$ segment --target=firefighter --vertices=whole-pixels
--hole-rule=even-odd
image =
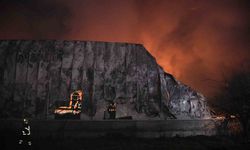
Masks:
[[[108,112],[110,117],[108,118],[111,119],[115,119],[116,115],[116,104],[113,102],[111,102],[108,107]]]
[[[26,118],[24,118],[23,121],[23,127],[21,132],[21,136],[19,140],[19,145],[24,149],[31,149],[32,144],[31,139],[31,130],[28,119]]]
[[[226,114],[224,119],[222,123],[222,127],[224,134],[227,133],[228,133],[228,126],[230,119],[230,115],[228,114]]]

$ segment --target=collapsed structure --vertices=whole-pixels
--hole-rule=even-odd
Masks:
[[[204,96],[178,81],[170,74],[166,73],[157,63],[154,57],[140,44],[119,43],[109,42],[75,41],[41,40],[1,40],[0,45],[0,114],[1,118],[8,117],[22,117],[23,115],[36,118],[48,118],[53,115],[54,110],[62,103],[70,97],[70,93],[76,90],[82,90],[84,93],[84,98],[81,109],[81,118],[86,120],[91,119],[101,120],[106,107],[110,102],[115,102],[117,106],[116,113],[117,117],[127,116],[131,116],[135,119],[141,120],[146,119],[159,119],[161,120],[174,118],[181,119],[203,119],[210,118],[210,114]]]

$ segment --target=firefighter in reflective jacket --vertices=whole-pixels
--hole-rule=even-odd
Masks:
[[[28,120],[29,119],[24,118],[23,121],[23,128],[21,132],[21,136],[19,140],[19,145],[21,145],[24,149],[28,149],[31,148],[32,143],[31,140],[31,131],[30,126]]]
[[[108,107],[108,111],[110,118],[111,119],[115,119],[116,115],[116,104],[113,102],[111,102]]]

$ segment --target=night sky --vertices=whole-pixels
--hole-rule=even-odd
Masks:
[[[156,59],[159,64],[168,72],[172,74],[179,80],[187,84],[208,96],[214,95],[215,91],[219,91],[222,81],[228,78],[236,72],[244,70],[250,70],[250,3],[246,0],[0,0],[0,39],[49,39],[78,40],[111,41],[142,43],[147,48]]]

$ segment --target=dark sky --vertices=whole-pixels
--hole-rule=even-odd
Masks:
[[[250,3],[246,0],[0,0],[0,39],[69,39],[88,40],[130,42],[142,43],[156,58],[159,64],[164,67],[165,71],[173,74],[176,78],[209,96],[213,95],[219,88],[220,82],[214,82],[210,80],[221,81],[234,73],[244,69],[249,69],[250,55]]]

